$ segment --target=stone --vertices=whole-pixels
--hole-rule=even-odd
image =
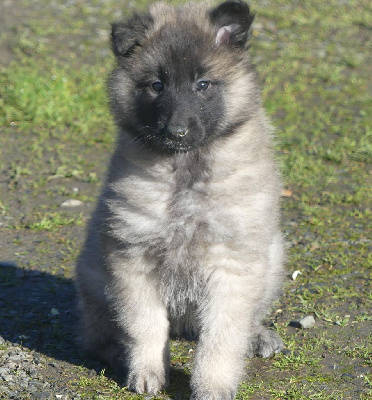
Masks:
[[[14,379],[12,375],[4,375],[6,374],[2,375],[3,380],[7,382],[12,382]]]
[[[310,315],[303,318],[299,321],[299,323],[303,329],[308,329],[313,327],[314,325],[315,327],[315,321],[314,317]]]
[[[69,199],[65,201],[61,204],[61,207],[66,207],[71,208],[78,207],[83,205],[83,202],[79,200],[75,199]]]
[[[9,368],[1,367],[0,368],[0,377],[10,374],[10,370]]]

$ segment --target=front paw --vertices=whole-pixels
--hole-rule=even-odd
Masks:
[[[133,391],[137,393],[142,394],[146,393],[149,394],[154,395],[167,386],[168,386],[168,380],[165,376],[165,372],[158,373],[144,369],[139,371],[130,371],[128,377],[127,385],[129,390]]]
[[[275,353],[279,353],[283,348],[284,346],[282,341],[279,337],[273,330],[263,329],[253,338],[248,350],[247,355],[248,357],[259,356],[265,358],[269,357]]]

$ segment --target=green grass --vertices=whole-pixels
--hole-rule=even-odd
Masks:
[[[2,71],[0,75],[0,84],[3,88],[0,103],[0,124],[4,126],[13,126],[22,131],[37,130],[44,139],[53,136],[61,140],[72,140],[81,143],[111,140],[111,118],[108,111],[107,100],[104,85],[107,68],[100,68],[88,67],[84,68],[84,75],[77,70],[69,70],[57,65],[52,66],[30,60],[22,64],[17,64]]]
[[[270,316],[289,350],[268,360],[254,360],[248,378],[240,387],[237,399],[367,399],[371,394],[370,378],[354,371],[354,365],[362,367],[370,365],[370,311],[372,303],[369,284],[372,262],[371,250],[372,104],[369,81],[372,74],[371,3],[367,0],[351,0],[347,2],[315,0],[308,2],[281,0],[266,2],[255,0],[250,2],[256,14],[256,23],[253,27],[251,54],[263,85],[264,104],[276,128],[278,159],[286,187],[293,191],[293,195],[283,199],[284,228],[289,243],[287,268],[290,275],[295,269],[302,272],[295,281],[287,279],[283,297]],[[17,26],[14,31],[0,36],[0,42],[11,42],[17,59],[0,70],[0,123],[2,134],[0,166],[7,180],[0,202],[1,226],[6,235],[24,234],[13,241],[17,257],[28,256],[27,235],[41,234],[41,241],[27,267],[44,268],[59,248],[60,255],[51,272],[61,271],[69,277],[81,245],[81,226],[89,214],[72,214],[59,211],[60,202],[67,198],[76,198],[89,203],[96,198],[108,153],[114,141],[115,129],[108,107],[105,84],[113,59],[109,54],[108,33],[110,22],[130,12],[122,2],[79,2],[55,14],[47,6],[41,16],[34,12],[30,1],[22,0],[23,7],[30,7],[30,20],[27,27]],[[105,372],[94,378],[77,373],[68,383],[86,399],[142,399],[121,388]],[[173,341],[171,345],[173,366],[178,369],[173,378],[173,385],[166,393],[188,399],[193,343]],[[290,321],[309,314],[315,317],[317,326],[307,332],[290,327]],[[353,381],[343,380],[343,372],[357,376]],[[14,281],[4,278],[1,283],[4,287],[14,285]],[[144,8],[149,1],[138,1],[133,5]]]
[[[26,225],[27,228],[33,230],[43,230],[52,231],[58,229],[58,228],[75,224],[81,225],[83,221],[81,214],[77,217],[69,217],[64,215],[60,213],[48,213],[43,215],[39,215],[38,221]]]

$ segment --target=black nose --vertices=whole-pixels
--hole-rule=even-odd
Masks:
[[[179,139],[187,135],[188,131],[187,127],[179,126],[168,126],[168,131],[170,134],[172,136],[177,139]]]

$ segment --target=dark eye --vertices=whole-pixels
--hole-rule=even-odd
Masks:
[[[159,93],[163,91],[163,84],[159,81],[157,81],[152,83],[152,89],[157,92],[159,92]]]
[[[196,85],[196,89],[199,91],[203,91],[207,90],[210,86],[210,83],[206,81],[199,81]]]

